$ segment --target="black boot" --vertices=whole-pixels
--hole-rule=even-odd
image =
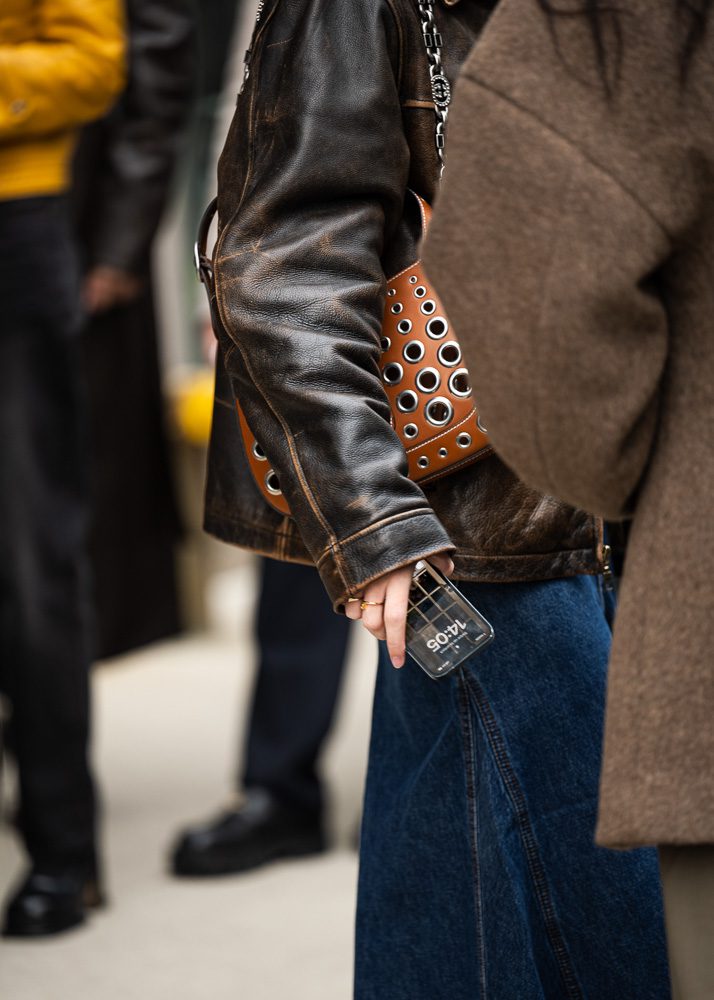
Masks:
[[[207,824],[187,829],[179,837],[171,855],[171,867],[174,875],[185,877],[216,876],[245,871],[280,858],[301,857],[325,851],[326,844],[320,816],[294,809],[280,802],[266,790],[254,788],[247,791],[243,802],[239,808],[226,812]]]
[[[89,910],[103,905],[103,896],[96,879],[84,877],[70,873],[56,874],[43,873],[33,869],[7,903],[2,933],[4,937],[41,937],[57,934],[84,923]]]

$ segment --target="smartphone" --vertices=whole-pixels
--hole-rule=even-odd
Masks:
[[[494,630],[485,618],[447,578],[426,561],[420,561],[415,567],[406,622],[406,651],[432,679],[439,679],[448,675],[464,661],[487,646],[494,638]]]

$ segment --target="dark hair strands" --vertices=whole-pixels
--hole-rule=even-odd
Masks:
[[[621,17],[627,14],[626,0],[617,5],[603,0],[583,0],[579,4],[567,6],[557,5],[551,0],[537,0],[538,4],[548,17],[556,46],[562,57],[556,33],[556,18],[585,17],[589,22],[597,66],[601,80],[609,96],[617,84],[620,74],[623,52],[623,41]],[[714,0],[653,0],[658,3],[670,2],[674,6],[676,14],[682,26],[683,38],[680,54],[680,76],[682,84],[686,84],[688,70],[695,53],[706,33]]]

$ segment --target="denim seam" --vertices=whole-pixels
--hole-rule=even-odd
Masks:
[[[465,680],[463,670],[459,670],[458,689],[461,728],[464,746],[471,854],[473,873],[473,882],[476,928],[477,959],[479,964],[479,982],[481,993],[481,1000],[487,1000],[486,958],[483,925],[483,908],[481,875],[478,852],[479,842],[475,756],[475,743],[467,684]]]
[[[532,880],[549,939],[569,1000],[584,1000],[584,996],[571,962],[566,945],[559,927],[547,880],[528,813],[525,797],[507,754],[505,743],[482,688],[473,678],[464,673],[465,683],[480,718],[508,796],[511,801]]]

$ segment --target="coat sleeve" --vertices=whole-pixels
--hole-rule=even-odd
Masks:
[[[128,83],[121,100],[106,121],[99,124],[104,155],[101,175],[91,180],[99,186],[98,206],[92,220],[91,263],[111,266],[127,272],[140,272],[144,269],[168,194],[171,174],[179,153],[193,85],[194,67],[194,22],[187,0],[130,0],[128,6],[129,64]]]
[[[0,43],[0,141],[28,138],[76,127],[101,116],[120,92],[124,82],[124,21],[122,0],[39,0],[33,6],[36,32],[31,40],[14,44]]]
[[[218,305],[226,335],[222,343],[226,366],[250,425],[275,468],[298,527],[335,604],[360,591],[372,578],[453,545],[418,486],[408,479],[405,452],[390,425],[390,408],[379,377],[380,334],[387,287],[380,257],[401,218],[409,161],[396,80],[399,43],[388,3],[304,0],[291,8],[283,4],[254,45],[248,89],[243,93],[219,169],[219,211],[223,228],[215,258]],[[240,162],[247,143],[251,150],[247,178]]]
[[[666,231],[633,192],[533,113],[479,81],[464,77],[458,86],[450,124],[448,165],[425,250],[425,264],[461,337],[477,405],[499,454],[526,483],[574,505],[615,520],[629,515],[654,444],[668,350],[668,320],[658,275],[671,249]]]

